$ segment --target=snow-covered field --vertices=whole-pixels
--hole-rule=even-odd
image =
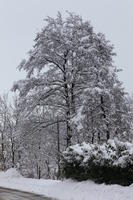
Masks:
[[[75,182],[70,180],[65,181],[47,180],[39,180],[23,178],[15,169],[11,169],[4,173],[2,171],[0,174],[0,187],[4,187],[14,189],[16,189],[29,192],[33,192],[33,193],[45,195],[45,196],[57,198],[59,200],[133,200],[133,185],[127,187],[123,187],[118,185],[105,185],[103,184],[99,185],[94,183],[90,181],[79,182]]]

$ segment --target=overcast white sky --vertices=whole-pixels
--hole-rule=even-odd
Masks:
[[[118,67],[124,69],[119,78],[123,81],[127,91],[133,94],[133,49],[133,0],[0,0],[0,94],[7,91],[11,88],[14,81],[23,78],[24,76],[23,72],[18,72],[16,68],[20,62],[25,56],[32,46],[35,35],[41,28],[43,25],[43,20],[47,15],[52,16],[56,16],[57,11],[65,12],[65,9],[76,13],[82,15],[84,19],[89,20],[94,27],[95,31],[105,33],[107,39],[108,39],[113,43],[115,47],[115,51],[117,54],[116,63]]]

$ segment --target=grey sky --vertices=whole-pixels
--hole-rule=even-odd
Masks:
[[[23,78],[24,76],[23,72],[18,72],[16,69],[22,58],[24,58],[27,52],[29,51],[33,44],[33,40],[35,36],[35,33],[39,31],[43,25],[43,19],[48,15],[52,16],[56,16],[57,11],[65,12],[67,10],[74,12],[83,16],[83,18],[89,20],[94,27],[95,31],[105,33],[107,39],[109,39],[115,46],[115,52],[117,53],[116,64],[119,67],[123,69],[123,71],[120,75],[120,79],[123,81],[127,91],[131,93],[133,92],[133,65],[132,67],[133,61],[132,62],[133,53],[132,49],[133,43],[133,26],[132,22],[133,18],[133,0],[0,0],[0,94],[7,91],[11,88],[14,81]]]

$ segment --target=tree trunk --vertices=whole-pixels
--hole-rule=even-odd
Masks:
[[[101,105],[102,115],[104,119],[107,120],[107,118],[104,107],[103,103],[104,105],[103,96],[101,94]],[[110,138],[110,134],[109,131],[108,122],[107,121],[105,122],[106,124],[107,129],[106,132],[106,136],[107,142]]]
[[[1,147],[2,161],[2,171],[5,171],[6,168],[5,163],[5,157],[4,153],[5,149],[4,144],[4,136],[2,132],[1,135],[1,141],[2,139]]]
[[[67,79],[66,68],[67,60],[68,50],[64,55],[64,63],[63,68],[64,72],[63,76],[64,75],[63,79],[64,83],[65,96],[66,102],[66,118],[67,134],[67,147],[71,145],[71,139],[72,135],[71,132],[70,117],[71,114],[70,109],[70,99],[68,86]]]
[[[60,168],[60,131],[59,120],[57,116],[57,162],[58,168],[57,179],[59,179],[60,175],[60,171],[61,173]]]

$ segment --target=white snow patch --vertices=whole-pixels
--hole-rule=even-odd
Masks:
[[[0,172],[0,179],[5,178],[5,179],[8,178],[10,179],[15,178],[21,178],[22,177],[18,171],[14,168],[11,168],[5,172]]]
[[[0,175],[0,187],[3,187],[13,189],[17,189],[22,191],[31,192],[42,195],[55,198],[59,200],[132,200],[133,198],[133,185],[127,187],[123,187],[118,185],[108,185],[108,186],[103,184],[99,185],[92,182],[91,181],[75,182],[71,180],[64,181],[50,180],[40,180],[24,178],[17,172],[13,169],[11,169],[5,173],[1,172]]]

